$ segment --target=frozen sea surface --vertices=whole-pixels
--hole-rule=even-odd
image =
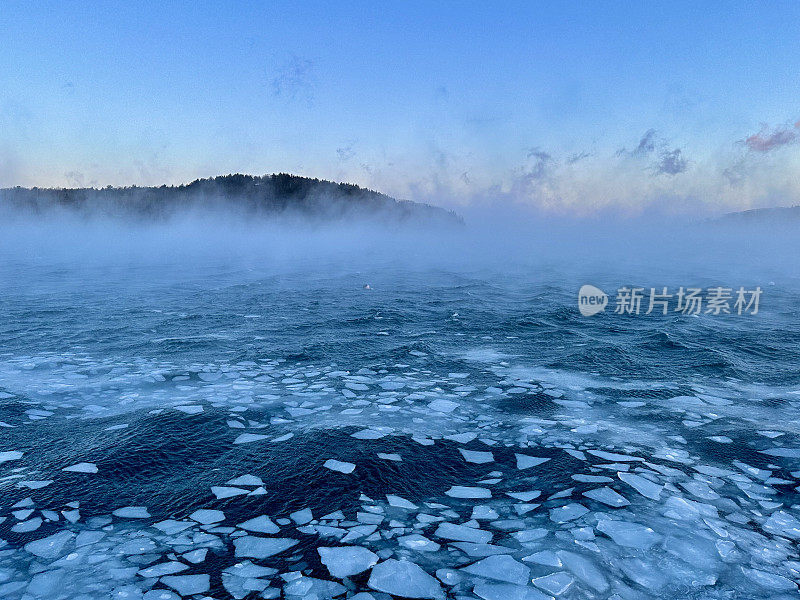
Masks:
[[[542,267],[505,270],[312,265],[280,270],[264,264],[67,265],[33,259],[3,264],[0,322],[0,599],[349,598],[481,598],[489,600],[560,598],[795,598],[800,580],[800,327],[796,308],[797,282],[789,278],[766,290],[760,316],[579,316],[574,298],[579,285],[762,284],[769,281],[667,280],[623,271],[584,281],[586,274]]]

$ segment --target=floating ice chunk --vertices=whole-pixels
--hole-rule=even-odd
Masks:
[[[615,508],[619,508],[630,505],[630,502],[610,487],[603,487],[601,488],[597,488],[584,492],[583,495],[591,499],[605,504]]]
[[[434,534],[436,536],[445,539],[477,543],[488,543],[492,538],[492,533],[488,531],[484,531],[480,529],[452,523],[446,522],[439,525]]]
[[[151,516],[146,507],[140,506],[130,506],[118,509],[112,512],[113,515],[122,518],[141,519],[150,518]]]
[[[301,575],[301,576],[290,580],[284,587],[283,591],[286,598],[291,599],[296,598],[304,600],[313,599],[328,599],[343,595],[347,592],[347,588],[337,582],[329,581]]]
[[[639,494],[654,500],[658,500],[664,487],[663,485],[659,485],[639,475],[619,471],[618,476],[620,480],[634,488]]]
[[[203,562],[205,560],[208,550],[207,548],[202,548],[190,551],[183,554],[182,557],[190,562],[195,564]]]
[[[237,538],[233,541],[235,548],[235,556],[240,557],[262,559],[275,555],[297,544],[297,540],[289,538],[275,538],[257,537],[248,535]]]
[[[530,555],[521,559],[525,562],[531,562],[547,566],[555,567],[557,568],[562,567],[562,562],[554,552],[549,550],[544,550]]]
[[[340,579],[361,573],[374,565],[378,562],[378,556],[374,553],[366,548],[358,546],[346,546],[342,547],[320,547],[317,549],[323,563],[326,567],[332,576]]]
[[[459,407],[458,403],[449,400],[443,399],[436,399],[428,404],[428,408],[436,412],[449,413]]]
[[[697,502],[676,496],[670,496],[664,503],[664,514],[669,517],[684,520],[696,520],[701,517],[718,518],[719,516],[717,509],[711,505]]]
[[[572,552],[561,550],[556,553],[566,567],[579,579],[599,592],[603,593],[607,590],[609,586],[608,582],[603,574],[597,567],[594,562],[581,555]]]
[[[570,477],[576,481],[584,483],[609,483],[614,482],[612,478],[606,476],[602,476],[581,474],[574,474]]]
[[[534,467],[544,463],[550,460],[549,458],[536,457],[518,453],[515,454],[516,459],[517,469],[522,470]]]
[[[772,456],[787,458],[800,458],[800,448],[777,447],[771,449],[759,451],[762,453]]]
[[[278,533],[280,530],[279,526],[272,521],[267,515],[262,515],[243,522],[236,526],[247,531],[270,534]]]
[[[178,575],[162,577],[160,581],[166,585],[172,588],[182,596],[189,596],[206,592],[210,587],[210,576],[206,574],[201,574],[197,575]]]
[[[349,474],[353,472],[355,468],[355,464],[341,461],[333,459],[330,459],[325,462],[323,466],[331,470],[341,472],[339,473]]]
[[[499,514],[493,509],[487,505],[479,505],[473,507],[471,518],[478,520],[493,520],[499,518]]]
[[[248,433],[243,433],[236,438],[233,443],[236,444],[242,444],[249,443],[257,441],[261,441],[269,438],[268,435]]]
[[[377,455],[380,459],[392,461],[397,462],[402,462],[402,458],[399,454],[393,453],[377,453]]]
[[[445,596],[439,583],[431,576],[414,563],[403,560],[388,559],[373,567],[367,586],[377,591],[407,598],[439,600],[443,600]]]
[[[180,405],[178,406],[174,406],[174,409],[185,413],[190,415],[194,415],[199,414],[204,412],[203,405]]]
[[[795,540],[800,539],[800,521],[790,514],[784,511],[775,511],[767,520],[763,526],[764,530],[775,535],[787,537]]]
[[[565,572],[557,572],[549,575],[533,579],[533,584],[554,596],[557,596],[563,593],[571,586],[574,581],[574,579]]]
[[[439,550],[440,546],[439,544],[419,534],[409,534],[411,535],[402,536],[397,539],[398,543],[402,546],[411,550],[424,551],[430,551],[434,552]]]
[[[659,591],[668,582],[667,578],[662,571],[658,569],[656,565],[637,558],[627,558],[619,562],[620,567],[629,578],[646,589],[655,592]]]
[[[473,440],[477,438],[477,434],[472,432],[465,432],[459,434],[449,435],[445,436],[445,439],[459,443],[464,444],[468,443]]]
[[[562,507],[551,509],[550,514],[550,519],[554,522],[561,523],[571,521],[579,518],[590,511],[582,505],[577,503],[571,503]]]
[[[461,569],[464,572],[484,578],[497,580],[518,585],[527,585],[530,574],[530,569],[526,566],[516,561],[509,555],[495,555],[483,559],[479,561]]]
[[[506,492],[506,495],[512,498],[519,500],[523,502],[529,502],[534,499],[541,495],[541,491],[537,490],[530,490],[528,491]]]
[[[473,593],[484,600],[552,600],[547,596],[531,587],[506,583],[498,584],[485,582],[481,582],[473,587]]]
[[[236,487],[220,486],[212,486],[211,489],[212,493],[216,496],[217,499],[223,499],[240,495],[244,495],[249,493],[248,490]]]
[[[463,542],[454,542],[450,545],[457,548],[466,554],[471,557],[477,558],[501,554],[507,554],[510,549],[504,546],[498,546],[490,544]]]
[[[382,432],[371,429],[365,429],[354,433],[350,436],[356,439],[367,440],[374,440],[383,438],[386,434]]]
[[[602,459],[617,462],[632,462],[637,461],[644,462],[644,459],[639,457],[615,453],[599,450],[588,450],[589,453]]]
[[[398,508],[413,510],[417,509],[419,507],[417,505],[399,496],[386,494],[387,500],[390,506]]]
[[[53,559],[61,555],[63,550],[67,543],[71,541],[74,536],[72,532],[65,530],[44,538],[29,542],[24,547],[26,551],[41,558],[49,559]]]
[[[281,442],[286,441],[290,439],[294,436],[294,433],[289,433],[285,434],[272,439],[272,442]]]
[[[227,482],[227,485],[238,486],[263,486],[264,484],[261,478],[250,474],[246,474],[235,478]]]
[[[42,525],[43,521],[41,517],[36,517],[16,524],[10,529],[14,532],[19,533],[28,533],[36,530]]]
[[[483,464],[493,462],[494,458],[492,452],[472,451],[471,450],[459,449],[466,462],[477,464]]]
[[[16,484],[16,487],[21,488],[26,488],[36,490],[44,488],[53,483],[53,480],[35,480],[31,481],[21,481]]]
[[[598,522],[597,526],[597,530],[607,535],[618,545],[642,549],[648,549],[663,537],[650,528],[639,524],[626,521],[603,519]]]
[[[295,523],[299,525],[303,525],[309,523],[313,518],[312,512],[310,508],[300,510],[290,513],[290,517]]]
[[[452,486],[444,493],[447,495],[454,498],[472,499],[481,498],[491,498],[491,491],[487,488],[463,486]]]
[[[169,520],[166,520],[153,524],[153,526],[168,535],[174,535],[194,526],[194,523],[187,521]]]
[[[169,562],[160,563],[138,571],[138,574],[144,577],[161,577],[166,575],[170,575],[187,570],[189,567],[181,562],[175,561],[167,561]]]
[[[204,509],[199,509],[192,513],[189,518],[202,524],[207,525],[223,521],[225,518],[224,512],[218,510]]]
[[[98,469],[96,465],[92,463],[83,462],[62,469],[62,471],[71,472],[93,474],[98,472]]]
[[[780,575],[756,569],[750,569],[745,567],[741,567],[743,573],[749,579],[762,587],[778,591],[797,591],[797,585],[789,579]]]

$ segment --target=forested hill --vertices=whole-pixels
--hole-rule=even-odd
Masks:
[[[74,189],[10,188],[0,190],[0,209],[20,214],[41,215],[63,211],[89,217],[118,217],[142,220],[160,220],[196,212],[220,211],[225,215],[240,215],[250,218],[268,218],[278,216],[323,221],[376,219],[387,223],[402,222],[441,225],[458,225],[463,222],[456,213],[421,203],[397,200],[389,196],[350,184],[333,182],[280,173],[261,177],[237,174],[197,180],[181,186],[81,188]]]

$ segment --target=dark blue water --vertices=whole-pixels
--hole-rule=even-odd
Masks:
[[[684,262],[629,253],[625,247],[604,256],[590,252],[531,255],[449,251],[400,243],[397,247],[279,257],[238,247],[235,256],[130,253],[101,260],[88,251],[71,254],[8,253],[0,271],[0,521],[0,598],[68,598],[281,597],[348,597],[363,592],[414,595],[413,577],[397,575],[386,587],[365,568],[343,580],[321,562],[318,547],[359,545],[374,552],[376,562],[396,558],[412,562],[435,579],[423,581],[430,597],[535,598],[558,593],[561,598],[724,598],[793,597],[800,579],[798,493],[800,473],[800,328],[797,273],[789,261],[708,258],[684,250]],[[763,287],[758,315],[614,315],[614,293],[622,285]],[[237,555],[236,542],[245,536],[293,539],[297,544],[272,556]],[[588,282],[613,296],[606,312],[587,318],[578,313],[577,289]],[[491,561],[459,570],[492,554],[516,563],[524,576],[517,581]],[[464,524],[484,542],[467,547],[440,523]],[[273,532],[249,532],[236,525],[263,514],[278,524]],[[276,571],[237,575],[246,560]],[[224,518],[203,524],[197,509],[221,510]],[[145,507],[140,519],[112,513],[124,507]],[[324,467],[329,459],[351,464],[349,474]],[[30,542],[52,536],[55,549],[43,552]],[[522,469],[517,454],[549,459]],[[431,542],[423,549],[404,539],[414,534]],[[415,508],[393,506],[387,497],[401,496]],[[142,569],[167,562],[174,574]],[[254,483],[228,483],[248,474]],[[162,523],[178,520],[177,532]]]

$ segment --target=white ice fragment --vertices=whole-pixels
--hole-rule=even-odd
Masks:
[[[582,505],[577,503],[571,503],[562,507],[551,509],[550,514],[550,519],[554,522],[561,523],[571,521],[579,518],[590,511]]]
[[[663,537],[650,528],[633,522],[605,519],[598,521],[597,530],[607,535],[618,545],[646,550],[661,539]]]
[[[113,511],[113,515],[121,518],[142,519],[149,518],[151,516],[146,507],[138,506],[131,506],[125,507]]]
[[[428,404],[428,408],[436,412],[449,413],[458,408],[459,404],[455,402],[449,400],[443,399],[436,399]]]
[[[358,546],[345,546],[341,547],[320,547],[317,549],[323,563],[326,567],[332,576],[340,579],[361,573],[374,565],[378,562],[378,556],[374,553],[366,548]]]
[[[549,458],[545,458],[526,455],[524,454],[516,453],[515,455],[516,457],[517,469],[523,470],[537,466],[544,463],[550,460]]]
[[[745,576],[756,584],[768,589],[779,591],[797,591],[797,585],[789,579],[775,573],[771,573],[757,569],[750,569],[742,566],[741,569]]]
[[[609,586],[608,582],[603,574],[592,561],[581,555],[572,552],[561,550],[556,553],[564,565],[579,579],[599,592],[603,593],[607,590]]]
[[[438,543],[434,542],[426,537],[419,534],[409,534],[411,535],[402,536],[397,539],[398,543],[402,546],[411,550],[437,552],[441,546]]]
[[[481,582],[473,587],[473,593],[484,600],[551,600],[551,598],[531,587],[505,583],[496,584],[498,583]]]
[[[169,561],[157,564],[138,571],[138,574],[144,577],[161,577],[166,575],[170,575],[187,570],[189,567],[181,562],[175,561]]]
[[[199,405],[181,405],[177,406],[174,406],[174,409],[185,413],[190,415],[194,415],[199,414],[204,412],[203,406]]]
[[[402,458],[399,454],[393,453],[377,453],[378,457],[383,460],[387,460],[397,462],[402,462]]]
[[[72,532],[65,530],[44,538],[29,542],[24,547],[26,551],[41,558],[49,559],[53,559],[60,556],[67,543],[71,541],[74,536]]]
[[[616,462],[628,462],[639,461],[644,462],[644,459],[636,456],[626,455],[599,450],[588,450],[589,453],[602,459],[611,461]]]
[[[414,563],[403,560],[388,559],[373,567],[367,586],[377,591],[407,598],[438,600],[444,600],[444,594],[438,582],[431,576]]]
[[[325,462],[323,466],[331,470],[339,472],[345,474],[349,474],[353,472],[355,468],[355,464],[338,460],[330,459]]]
[[[243,522],[237,525],[238,527],[247,531],[270,534],[278,533],[280,529],[278,525],[273,522],[268,516],[262,515]]]
[[[235,478],[227,482],[227,485],[238,486],[252,486],[256,487],[265,485],[261,478],[250,474],[246,474]]]
[[[471,450],[459,449],[466,462],[477,464],[483,464],[493,462],[494,458],[492,452],[472,451]]]
[[[220,486],[212,486],[211,489],[212,493],[215,495],[217,499],[223,499],[239,495],[243,495],[248,494],[248,490],[236,487]]]
[[[489,542],[492,538],[491,532],[468,526],[445,522],[440,524],[434,533],[437,537],[450,540],[484,544]]]
[[[222,511],[209,509],[199,509],[192,513],[189,518],[202,524],[207,525],[223,521],[226,517]]]
[[[571,586],[574,581],[573,578],[564,572],[557,572],[546,576],[536,578],[532,580],[535,585],[552,595],[557,596],[563,593]]]
[[[779,510],[772,514],[763,525],[764,530],[775,535],[787,537],[795,540],[800,539],[800,522],[793,516],[785,511]]]
[[[19,459],[23,457],[23,452],[17,451],[4,451],[0,453],[0,464],[5,462]]]
[[[290,513],[289,517],[298,525],[303,525],[309,523],[313,518],[312,512],[310,508],[300,510]]]
[[[93,474],[98,472],[98,467],[93,463],[83,462],[62,469],[62,471],[80,473]]]
[[[178,575],[162,577],[160,581],[166,585],[172,588],[182,596],[189,596],[206,592],[210,586],[210,576],[206,574],[201,574],[197,575]]]
[[[398,508],[413,510],[417,509],[419,507],[417,505],[399,496],[387,494],[387,500],[390,506]]]
[[[264,559],[284,551],[289,548],[297,544],[297,540],[289,538],[275,538],[257,537],[248,535],[237,538],[233,541],[235,548],[235,556],[240,557],[260,559]]]
[[[638,493],[646,497],[654,500],[658,500],[664,488],[664,485],[659,485],[639,475],[625,472],[619,472],[618,476],[620,480],[634,488]]]
[[[248,433],[243,433],[236,438],[233,443],[236,444],[242,444],[249,443],[257,441],[261,441],[269,438],[268,435]]]
[[[479,498],[491,498],[491,491],[487,488],[463,486],[452,486],[444,493],[447,495],[454,498],[461,498],[465,499],[472,498],[472,499]]]
[[[518,585],[527,585],[530,574],[530,569],[526,566],[516,561],[509,555],[495,555],[483,559],[460,570],[470,574],[481,577],[501,581]]]
[[[583,493],[583,495],[591,499],[605,504],[612,507],[617,508],[628,506],[630,502],[610,487],[603,487],[589,490]]]

